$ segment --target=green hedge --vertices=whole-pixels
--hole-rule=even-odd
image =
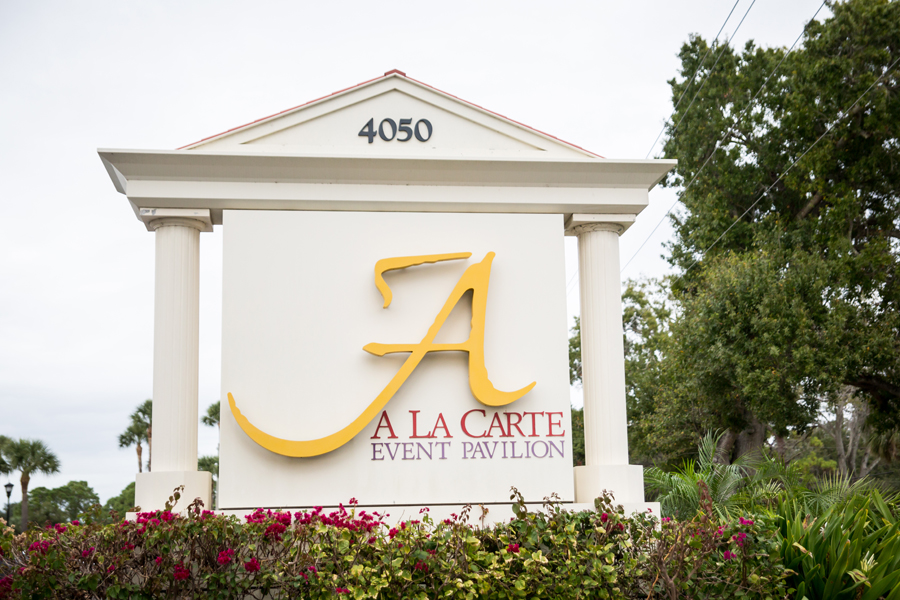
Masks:
[[[137,520],[100,525],[99,513],[71,523],[15,536],[9,528],[0,535],[0,598],[239,598],[246,595],[271,598],[369,598],[392,599],[427,598],[465,599],[550,598],[791,598],[790,573],[783,567],[777,519],[753,517],[729,521],[716,520],[706,494],[702,510],[691,520],[675,521],[648,514],[627,517],[604,496],[596,501],[597,512],[569,512],[549,499],[540,513],[529,513],[515,489],[511,497],[517,517],[510,522],[486,528],[469,525],[468,513],[436,523],[425,509],[418,519],[388,525],[380,515],[348,506],[327,514],[321,510],[291,514],[259,510],[243,519],[213,514],[194,502],[183,517],[168,510],[139,514]]]

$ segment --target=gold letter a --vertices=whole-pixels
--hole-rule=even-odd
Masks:
[[[484,339],[486,306],[493,252],[489,252],[481,262],[468,267],[456,285],[422,341],[415,344],[391,344],[369,343],[362,349],[379,357],[389,353],[410,352],[409,356],[400,369],[373,402],[350,424],[336,433],[315,440],[301,441],[286,440],[269,435],[252,425],[238,410],[232,395],[227,394],[231,411],[241,428],[257,443],[273,452],[291,457],[308,457],[327,453],[341,446],[357,435],[385,406],[429,352],[462,351],[469,353],[469,380],[471,391],[477,400],[487,406],[504,406],[517,400],[534,388],[535,382],[513,392],[504,392],[496,389],[488,378],[484,354]],[[473,290],[471,332],[466,342],[451,344],[435,344],[434,340],[449,315],[465,293]],[[391,293],[383,278],[383,272],[411,266],[470,257],[471,253],[458,253],[382,259],[376,263],[375,272],[376,285],[384,297],[384,309],[390,305]]]

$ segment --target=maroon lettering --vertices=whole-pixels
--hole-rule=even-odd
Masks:
[[[379,434],[380,429],[384,427],[388,428],[390,432],[388,439],[396,439],[397,437],[392,427],[390,420],[386,411],[383,411],[376,428],[375,434],[369,439],[380,439]]]
[[[481,438],[486,437],[486,432],[479,435],[474,435],[469,432],[466,426],[466,419],[470,414],[475,412],[479,412],[486,417],[486,411],[481,409],[474,409],[465,413],[461,419],[460,426],[465,435],[471,438]]]
[[[525,437],[524,433],[519,426],[522,420],[522,415],[516,412],[507,413],[503,413],[507,416],[507,430],[508,434],[507,437],[512,437],[512,429],[514,426],[516,430],[518,430],[520,436]],[[513,423],[511,420],[512,416],[515,416],[517,420]]]
[[[561,427],[561,422],[554,422],[552,415],[558,415],[561,420],[563,413],[561,412],[547,412],[548,422],[548,437],[557,437],[564,436],[565,432],[564,430],[560,433],[553,433],[553,427]]]

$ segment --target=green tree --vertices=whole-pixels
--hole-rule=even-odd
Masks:
[[[202,424],[212,427],[219,427],[220,423],[220,402],[218,401],[209,406],[205,415],[201,417]]]
[[[142,472],[142,441],[146,440],[147,429],[138,423],[132,422],[129,426],[123,433],[119,435],[119,447],[123,448],[135,445],[137,457],[137,463],[139,468],[139,472]]]
[[[20,439],[18,440],[9,440],[5,446],[4,453],[7,457],[11,470],[20,472],[20,482],[22,495],[21,506],[21,531],[26,530],[29,521],[28,487],[32,473],[50,474],[59,472],[60,466],[59,458],[40,440],[28,439]]]
[[[131,422],[125,430],[119,437],[119,447],[122,448],[135,445],[140,473],[142,470],[142,442],[146,440],[148,447],[148,455],[147,466],[148,472],[151,471],[152,451],[152,400],[148,399],[139,405],[130,416]]]
[[[6,446],[11,442],[10,438],[0,435],[0,474],[9,474],[12,470],[7,460],[4,455]]]
[[[198,470],[212,473],[212,496],[211,500],[213,508],[217,506],[217,484],[219,464],[219,456],[207,455],[198,458]]]
[[[28,503],[29,521],[38,525],[64,523],[77,519],[81,514],[86,512],[92,505],[99,504],[99,497],[85,481],[71,481],[65,485],[51,490],[40,486],[28,492],[29,499]],[[23,532],[25,528],[20,526],[21,521],[20,516],[21,503],[16,503],[11,506],[13,524]]]
[[[717,64],[700,64],[709,47],[701,37],[692,37],[680,52],[683,75],[699,70],[697,81],[707,81],[697,93],[687,78],[671,80],[673,99],[686,91],[697,100],[679,105],[668,131],[664,154],[680,162],[666,185],[684,186],[683,211],[675,216],[670,262],[680,272],[673,282],[674,319],[670,323],[671,341],[657,372],[666,386],[663,396],[651,399],[648,414],[674,416],[682,431],[725,428],[720,447],[725,461],[762,446],[771,434],[779,438],[815,426],[820,406],[848,385],[868,407],[875,434],[900,427],[900,78],[895,64],[900,55],[900,3],[883,0],[828,2],[834,17],[808,25],[801,46],[788,56],[783,48],[760,49],[751,42],[740,52],[726,46]],[[663,427],[668,419],[658,419],[651,440],[672,439]],[[783,59],[784,63],[763,88],[763,83]]]
[[[217,455],[203,456],[198,459],[198,469],[201,471],[206,471],[211,473],[213,477],[213,485],[211,502],[213,507],[217,506],[217,484],[219,456]],[[206,414],[200,419],[204,425],[218,428],[220,425],[220,402],[218,401],[209,406]]]
[[[125,513],[130,512],[135,506],[135,483],[133,480],[125,487],[119,495],[111,498],[104,504],[102,512],[105,517],[108,516],[111,511],[115,511],[119,518],[124,517]]]

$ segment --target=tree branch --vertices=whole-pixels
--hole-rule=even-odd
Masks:
[[[798,214],[797,219],[802,220],[807,217],[810,213],[818,204],[823,198],[823,194],[818,190],[809,201]]]

